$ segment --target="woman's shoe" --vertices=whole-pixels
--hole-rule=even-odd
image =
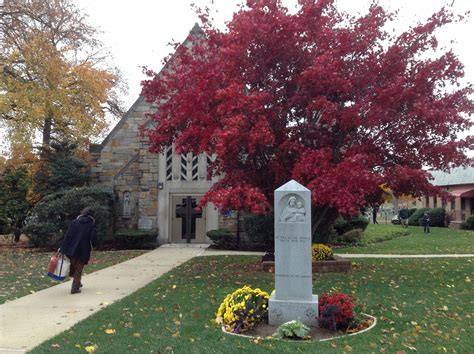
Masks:
[[[72,283],[71,292],[71,294],[74,294],[81,293],[80,286],[80,284]]]

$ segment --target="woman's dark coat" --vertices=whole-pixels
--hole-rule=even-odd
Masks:
[[[81,215],[71,223],[59,251],[65,255],[79,258],[84,264],[87,264],[90,258],[92,247],[91,243],[96,241],[96,228],[93,217],[87,216],[83,216]]]

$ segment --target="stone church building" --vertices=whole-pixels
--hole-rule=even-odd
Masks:
[[[171,145],[161,154],[150,153],[148,139],[139,135],[139,126],[152,124],[146,114],[155,111],[157,106],[149,105],[141,95],[120,120],[101,144],[95,144],[90,147],[92,180],[97,184],[113,189],[116,197],[115,230],[122,229],[156,230],[160,243],[210,243],[205,232],[222,227],[233,228],[228,219],[217,211],[211,203],[198,212],[195,208],[200,199],[209,189],[214,181],[207,179],[207,167],[212,157],[204,155],[194,156],[190,153],[178,155],[174,153],[174,149]],[[189,46],[191,35],[199,34],[202,30],[196,24],[182,45]]]

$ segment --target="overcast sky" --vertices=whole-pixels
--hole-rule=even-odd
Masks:
[[[106,0],[73,0],[76,5],[87,13],[91,24],[102,30],[101,39],[106,45],[113,56],[113,62],[120,69],[129,88],[128,93],[122,97],[127,109],[139,96],[141,89],[140,83],[144,78],[141,67],[146,66],[156,71],[162,68],[162,60],[172,49],[167,45],[173,41],[182,42],[198,19],[191,7],[192,2],[201,7],[213,2],[212,6],[216,25],[223,30],[225,22],[230,20],[233,14],[238,8],[239,0],[138,0],[128,1]],[[447,3],[454,3],[454,11],[459,14],[463,14],[467,11],[474,10],[474,0],[378,0],[388,10],[399,9],[398,20],[393,26],[400,32],[412,25],[425,20]],[[441,45],[451,47],[465,65],[466,82],[474,83],[474,47],[472,38],[474,34],[474,12],[465,22],[445,26],[438,36]],[[337,5],[342,9],[354,15],[366,13],[371,0],[337,0]],[[283,0],[290,10],[295,8],[297,0]],[[0,153],[7,146],[0,142]],[[2,136],[4,131],[0,130],[1,141],[6,141]],[[110,122],[109,131],[116,123]],[[474,134],[473,128],[470,134]]]
[[[90,18],[90,22],[103,31],[102,39],[109,48],[114,58],[115,63],[123,73],[129,87],[129,94],[123,98],[128,108],[140,94],[140,81],[144,79],[141,68],[146,65],[156,71],[162,67],[161,60],[172,50],[167,44],[172,41],[183,41],[193,26],[198,20],[190,4],[195,3],[200,6],[210,4],[210,0],[176,0],[170,1],[150,0],[117,1],[113,0],[74,0],[78,7],[83,8]],[[466,81],[474,82],[474,47],[472,39],[474,31],[473,13],[466,22],[446,26],[439,35],[440,44],[454,47],[454,51],[465,65]],[[396,28],[403,30],[419,21],[424,21],[445,4],[453,1],[437,0],[379,0],[384,7],[391,10],[400,9]],[[233,0],[214,0],[211,7],[217,10],[215,23],[223,29],[225,21],[229,21],[241,1]],[[365,13],[372,1],[366,0],[337,0],[338,6],[352,14]],[[454,0],[454,10],[460,15],[474,8],[474,0]],[[297,0],[287,0],[283,2],[291,9],[295,7]]]

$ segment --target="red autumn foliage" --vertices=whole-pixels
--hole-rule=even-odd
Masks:
[[[353,300],[350,296],[343,293],[324,294],[320,296],[318,301],[319,309],[319,313],[320,317],[325,313],[325,309],[329,306],[335,306],[335,320],[337,328],[346,328],[354,316],[353,312],[354,306]],[[331,321],[323,322],[324,323],[328,323]]]
[[[151,151],[160,152],[167,145],[174,143],[178,151],[217,155],[211,174],[222,177],[203,198],[203,202],[212,201],[219,208],[242,209],[255,213],[264,213],[271,209],[273,190],[293,178],[312,190],[313,216],[321,218],[329,209],[333,214],[356,214],[369,198],[380,195],[380,184],[389,187],[397,194],[418,195],[435,192],[422,166],[444,169],[466,163],[465,150],[474,140],[470,137],[457,141],[456,134],[472,127],[469,118],[474,108],[469,96],[473,91],[472,85],[462,86],[463,66],[452,52],[442,52],[438,46],[434,32],[457,17],[445,7],[427,20],[396,36],[385,32],[384,25],[394,17],[375,2],[363,17],[355,17],[339,11],[332,0],[299,0],[300,10],[292,15],[278,0],[248,1],[228,24],[225,32],[205,23],[202,33],[192,33],[188,39],[193,45],[179,46],[159,75],[149,71],[150,79],[143,82],[143,94],[148,101],[157,103],[160,107],[151,117],[156,124],[144,132],[150,139]],[[426,55],[433,51],[438,55]]]

